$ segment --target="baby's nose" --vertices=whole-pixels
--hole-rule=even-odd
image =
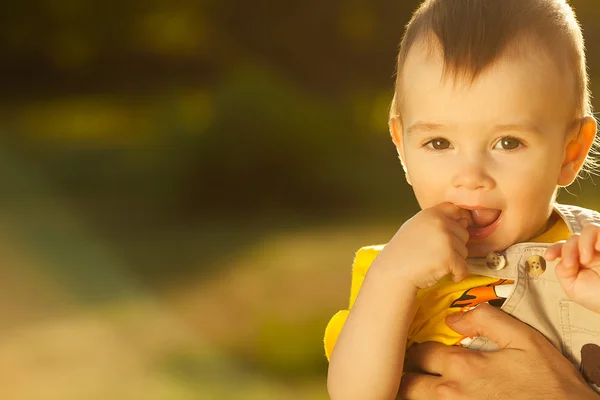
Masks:
[[[452,178],[452,183],[455,188],[461,188],[469,190],[490,190],[496,185],[493,179],[482,167],[474,165],[468,165],[458,171]]]

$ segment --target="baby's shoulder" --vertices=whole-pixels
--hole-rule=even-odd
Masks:
[[[361,247],[355,254],[353,265],[352,269],[353,275],[366,275],[367,271],[372,263],[381,251],[385,246],[385,244],[381,244],[379,245],[373,245]]]

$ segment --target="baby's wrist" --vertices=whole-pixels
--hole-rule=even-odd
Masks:
[[[402,265],[399,263],[390,264],[385,262],[385,260],[376,260],[370,268],[367,274],[367,277],[378,282],[378,285],[385,286],[391,286],[398,290],[398,289],[406,291],[417,290],[419,289],[416,283],[415,284],[417,278],[414,274],[414,269],[408,268],[406,264]]]

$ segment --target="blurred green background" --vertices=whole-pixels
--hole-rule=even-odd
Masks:
[[[30,0],[6,4],[0,16],[0,395],[5,399],[167,399],[171,400],[204,399],[326,399],[325,376],[327,367],[322,348],[322,334],[329,317],[347,304],[352,256],[359,246],[385,242],[417,207],[387,134],[387,110],[391,98],[396,51],[405,24],[418,1],[346,0],[287,2],[266,1],[240,2],[210,0],[172,1]],[[600,91],[599,2],[572,0],[586,35],[593,92]],[[599,206],[600,192],[589,178],[574,185],[561,201],[589,207]]]

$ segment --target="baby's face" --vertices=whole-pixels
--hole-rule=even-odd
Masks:
[[[500,251],[517,242],[528,240],[544,231],[550,214],[564,157],[567,137],[573,126],[573,85],[571,80],[562,74],[548,61],[538,56],[502,60],[479,76],[472,85],[456,82],[452,78],[442,79],[442,58],[438,55],[428,55],[416,46],[409,55],[402,72],[403,86],[400,98],[402,121],[402,138],[398,148],[407,170],[407,175],[421,208],[427,208],[443,202],[450,202],[468,209],[483,209],[478,216],[479,228],[471,229],[471,238],[468,243],[469,256],[482,257],[493,251]]]

